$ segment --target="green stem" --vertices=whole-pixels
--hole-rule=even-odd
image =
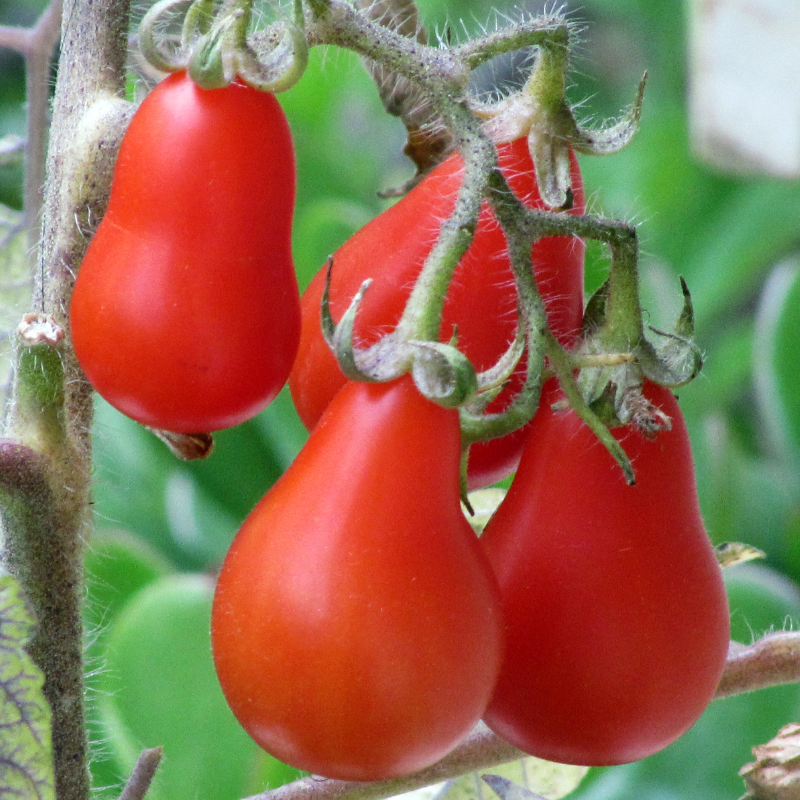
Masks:
[[[54,350],[55,342],[18,346],[11,411],[4,441],[0,450],[3,507],[4,559],[11,572],[20,578],[38,619],[37,632],[29,648],[44,677],[44,692],[52,710],[52,734],[56,793],[59,800],[85,800],[89,797],[88,750],[84,719],[82,607],[83,595],[82,545],[89,531],[91,394],[66,339]],[[72,0],[65,3],[59,76],[54,103],[37,272],[36,307],[48,313],[54,330],[67,328],[70,290],[92,229],[104,210],[119,136],[129,116],[123,97],[127,38],[128,0],[107,0],[101,4]]]
[[[553,335],[548,332],[546,339],[546,354],[552,366],[571,408],[590,429],[618,463],[624,474],[626,480],[629,485],[635,485],[635,476],[631,462],[621,445],[608,428],[586,402],[580,392],[573,374],[573,365],[570,357]]]
[[[469,41],[455,49],[456,56],[464,62],[469,69],[474,69],[494,57],[507,52],[517,51],[523,48],[549,43],[556,45],[560,43],[566,48],[569,38],[569,25],[559,13],[547,16],[538,17],[523,21],[511,27],[500,30],[483,37]]]
[[[642,315],[639,297],[638,250],[635,234],[631,239],[610,243],[612,259],[609,275],[609,290],[606,302],[606,314],[600,342],[607,352],[626,352],[636,349],[644,338]]]
[[[236,47],[247,48],[247,35],[251,21],[252,13],[253,0],[226,0],[219,12],[218,18],[228,15],[233,15],[235,20],[231,27],[232,39],[231,43]]]
[[[371,20],[359,12],[345,0],[308,0],[313,14],[306,27],[309,46],[329,44],[352,50],[361,56],[377,61],[389,70],[412,81],[444,106],[453,106],[461,97],[471,74],[466,66],[449,51],[421,44]]]
[[[472,243],[487,182],[486,176],[496,167],[496,153],[489,140],[479,135],[463,141],[461,150],[464,161],[464,174],[454,210],[448,220],[441,226],[438,238],[419,275],[396,329],[399,338],[438,341],[445,298],[453,275],[462,257]]]
[[[492,207],[506,238],[509,258],[514,276],[520,314],[525,330],[527,358],[526,377],[523,387],[503,413],[483,415],[477,418],[462,414],[462,436],[466,444],[505,435],[523,426],[533,417],[538,406],[543,382],[545,337],[548,331],[546,310],[535,280],[530,249],[537,238],[524,224],[526,209],[510,189],[503,175],[495,170],[490,177]]]
[[[536,63],[530,79],[524,90],[536,99],[537,104],[548,112],[550,118],[566,107],[565,95],[566,89],[567,64],[569,55],[567,29],[562,29],[557,37],[549,37],[538,49]]]

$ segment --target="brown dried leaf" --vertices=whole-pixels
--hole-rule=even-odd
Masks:
[[[212,435],[208,433],[186,434],[177,433],[151,428],[147,428],[165,444],[174,456],[183,461],[206,459],[212,452],[214,443]]]
[[[800,725],[792,723],[783,727],[774,739],[766,744],[754,747],[753,751],[756,761],[746,765],[739,772],[749,792],[741,799],[750,798],[757,800],[800,800]]]
[[[440,124],[426,98],[419,88],[387,68],[370,60],[365,60],[365,64],[376,84],[383,104],[388,113],[401,118],[408,132],[408,140],[404,151],[414,163],[417,169],[417,176],[399,190],[386,193],[389,195],[403,193],[411,188],[420,176],[441,162],[452,146],[451,137]],[[427,44],[427,35],[420,21],[418,9],[415,0],[355,0],[356,7],[363,11],[369,19],[406,37],[414,39],[421,44]]]

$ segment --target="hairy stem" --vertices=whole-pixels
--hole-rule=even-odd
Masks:
[[[800,681],[800,632],[782,632],[765,636],[749,646],[733,646],[728,656],[725,671],[716,692],[716,697],[721,698],[782,684]]]
[[[50,71],[55,49],[60,37],[62,0],[53,0],[31,31],[30,48],[26,55],[27,132],[24,184],[24,210],[29,252],[34,252],[40,238],[40,220],[42,208],[45,173],[49,104]]]
[[[245,800],[345,800],[378,800],[450,779],[474,771],[513,761],[524,756],[519,750],[498,737],[483,725],[479,725],[462,744],[447,756],[432,766],[413,774],[390,780],[366,783],[324,779],[314,776],[297,781],[274,790],[250,797]]]
[[[483,770],[527,756],[480,724],[466,740],[441,761],[417,773],[388,781],[365,783],[332,780],[315,777],[305,778],[274,790],[249,797],[244,800],[378,800],[457,777],[465,773]],[[718,699],[775,685],[800,681],[800,633],[791,632],[768,635],[747,647],[733,643],[714,699]]]
[[[162,747],[142,751],[127,782],[118,800],[144,800],[163,756]]]
[[[39,240],[42,199],[42,188],[44,184],[49,103],[49,76],[55,49],[60,37],[62,0],[53,0],[31,29],[0,26],[0,47],[6,47],[16,50],[24,56],[26,67],[26,135],[24,185],[23,190],[24,222],[27,234],[28,251],[34,253]]]
[[[15,378],[5,444],[0,451],[0,469],[5,475],[3,495],[4,558],[10,570],[21,580],[39,623],[29,649],[45,676],[44,691],[52,710],[52,734],[56,792],[59,800],[85,800],[90,792],[84,712],[82,609],[83,586],[82,547],[89,524],[91,394],[62,331],[68,327],[68,306],[74,276],[87,245],[89,232],[105,206],[119,133],[128,117],[122,97],[127,40],[128,0],[108,0],[102,3],[68,0],[63,11],[62,49],[48,156],[41,239],[37,262],[35,302],[47,327],[60,334],[47,344],[24,342],[17,346]]]

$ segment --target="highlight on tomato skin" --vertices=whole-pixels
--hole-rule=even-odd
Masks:
[[[601,767],[638,760],[664,748],[690,728],[710,702],[722,672],[729,644],[729,612],[722,576],[701,519],[688,436],[678,404],[669,390],[650,384],[645,395],[672,418],[672,427],[650,442],[634,432],[615,431],[632,460],[637,475],[637,486],[628,487],[617,464],[572,411],[554,412],[547,397],[535,417],[520,467],[506,498],[480,538],[500,584],[507,629],[507,647],[500,678],[484,719],[499,735],[526,752],[551,761]]]
[[[236,717],[260,746],[286,763],[327,777],[361,781],[386,779],[419,770],[445,756],[473,727],[485,710],[499,672],[503,635],[497,583],[478,542],[460,508],[458,481],[460,436],[457,412],[438,407],[420,395],[409,376],[389,384],[347,384],[332,402],[296,460],[250,514],[234,541],[220,571],[212,614],[212,648],[220,685]]]
[[[139,106],[124,137],[116,165],[108,207],[79,270],[71,303],[70,324],[76,355],[91,385],[114,407],[145,425],[179,433],[207,432],[236,425],[261,411],[284,385],[298,348],[300,320],[299,297],[291,254],[291,230],[295,191],[294,151],[288,124],[276,97],[239,83],[220,89],[200,90],[185,73],[174,73],[156,86]]]
[[[365,279],[374,279],[360,307],[355,326],[357,341],[363,346],[371,344],[395,327],[418,275],[437,238],[440,225],[453,210],[463,174],[463,160],[455,153],[430,173],[412,191],[357,232],[334,253],[330,300],[333,317],[338,320]],[[517,300],[504,235],[486,202],[471,246],[456,269],[445,304],[440,340],[448,342],[457,326],[459,347],[480,371],[493,365],[513,342],[517,324]],[[319,315],[325,276],[324,268],[315,277],[301,298],[303,321],[297,360],[288,381],[298,413],[308,430],[312,429],[345,380],[321,334]],[[539,241],[531,248],[534,270],[553,331],[565,347],[574,343],[583,315],[584,243],[574,237],[551,237]],[[525,429],[501,438],[477,444],[471,448],[468,470],[469,489],[477,489],[508,476],[517,466],[525,437]],[[499,164],[516,195],[529,207],[542,207],[533,165],[525,138],[498,147]],[[489,406],[491,413],[503,409],[523,384],[525,366],[521,364],[504,390]],[[585,211],[585,198],[578,164],[573,154],[574,214]]]

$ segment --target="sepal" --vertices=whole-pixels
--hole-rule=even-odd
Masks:
[[[360,306],[371,283],[370,278],[364,281],[337,324],[334,320],[330,308],[330,284],[334,260],[329,259],[321,303],[321,324],[323,335],[345,376],[351,380],[366,382],[384,382],[394,380],[410,372],[417,387],[424,396],[441,406],[448,408],[460,407],[476,394],[478,383],[476,372],[470,361],[454,345],[440,342],[402,339],[394,334],[387,334],[371,347],[360,349],[356,347],[354,339],[354,326]]]

